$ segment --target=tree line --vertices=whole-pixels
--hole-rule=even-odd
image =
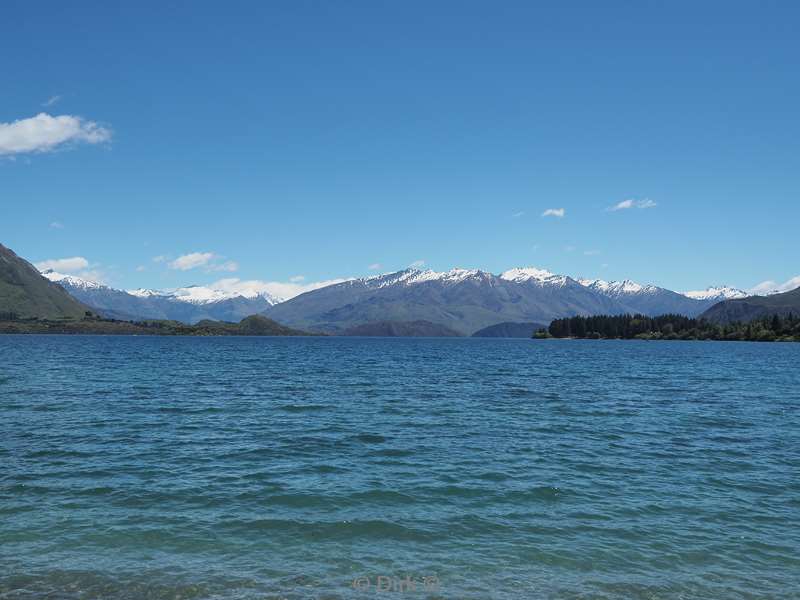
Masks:
[[[669,314],[653,317],[639,314],[633,315],[620,315],[578,316],[553,320],[547,330],[542,329],[533,335],[538,338],[550,337],[561,338],[610,339],[711,340],[746,341],[800,341],[800,316],[791,315],[785,316],[775,315],[758,319],[745,323],[737,322],[723,325],[675,314]]]

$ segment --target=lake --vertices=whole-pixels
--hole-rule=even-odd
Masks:
[[[457,599],[578,598],[674,599],[797,598],[800,581],[800,344],[472,339],[92,337],[88,336],[0,336],[0,598],[118,599],[439,598]]]

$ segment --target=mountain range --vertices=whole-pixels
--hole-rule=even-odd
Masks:
[[[237,322],[248,316],[261,313],[281,300],[266,293],[233,293],[201,286],[180,288],[168,292],[148,289],[140,289],[128,291],[120,290],[86,279],[48,270],[41,273],[44,277],[61,286],[73,297],[106,317],[126,320],[149,319],[167,319],[193,324],[203,320],[213,320]]]
[[[232,292],[201,286],[191,286],[168,291],[145,289],[121,290],[79,277],[48,271],[42,273],[46,278],[62,286],[76,299],[106,317],[121,319],[169,319],[193,324],[206,319],[236,322],[251,314],[262,314],[293,327],[328,333],[342,333],[367,324],[392,322],[407,324],[390,331],[422,331],[408,324],[423,321],[442,326],[462,335],[470,335],[484,328],[502,323],[549,323],[552,319],[575,315],[640,313],[651,315],[674,313],[697,316],[720,300],[747,296],[744,292],[726,287],[682,294],[653,285],[643,285],[627,280],[619,282],[579,279],[530,267],[510,269],[498,275],[475,269],[455,269],[445,272],[411,269],[365,278],[351,280],[314,290],[285,301],[263,292]]]
[[[335,334],[363,324],[381,321],[425,321],[440,324],[465,336],[498,323],[548,323],[555,318],[578,315],[641,313],[651,315],[675,313],[696,317],[721,299],[746,296],[745,292],[724,288],[713,288],[692,297],[651,285],[642,285],[627,281],[578,280],[537,268],[515,268],[498,275],[475,269],[455,269],[445,272],[409,269],[383,275],[346,281],[306,293],[266,309],[264,315],[293,327]]]
[[[83,317],[89,309],[106,318],[126,320],[163,319],[193,324],[208,320],[235,322],[257,313],[290,327],[324,333],[359,335],[462,335],[501,336],[522,335],[533,326],[545,325],[556,318],[578,315],[660,314],[673,313],[694,317],[701,315],[717,322],[745,320],[773,313],[785,314],[797,312],[797,292],[750,297],[742,291],[727,287],[715,287],[699,292],[680,293],[656,286],[629,281],[609,282],[597,279],[578,279],[531,267],[510,269],[498,275],[475,269],[454,269],[445,272],[411,269],[346,281],[311,291],[284,301],[265,292],[238,292],[201,286],[190,286],[167,291],[143,289],[125,291],[83,278],[51,271],[41,273],[6,247],[0,245],[0,313],[51,319]]]

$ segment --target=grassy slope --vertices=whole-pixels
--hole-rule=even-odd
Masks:
[[[82,318],[89,309],[71,297],[62,287],[47,280],[29,263],[4,246],[0,243],[0,313],[15,313],[21,318],[37,317],[44,319]]]

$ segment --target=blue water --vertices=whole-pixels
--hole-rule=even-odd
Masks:
[[[208,338],[0,336],[0,598],[116,599],[347,598],[607,598],[676,599],[797,598],[800,581],[800,344],[495,340],[491,339]]]

